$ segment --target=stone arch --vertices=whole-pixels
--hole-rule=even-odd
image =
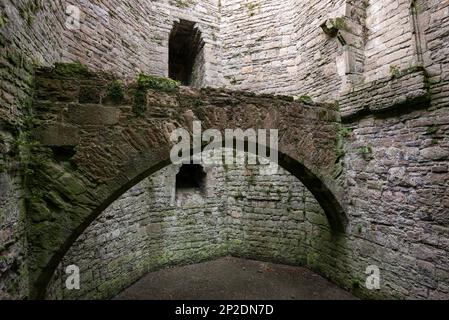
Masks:
[[[145,94],[143,111],[136,114],[131,104],[136,103],[136,87],[131,84],[123,90],[121,99],[110,100],[111,82],[116,86],[117,82],[106,75],[95,75],[78,66],[67,75],[65,69],[43,69],[37,72],[36,86],[38,94],[34,102],[36,127],[34,131],[40,147],[33,151],[33,157],[37,165],[27,182],[30,194],[35,195],[27,201],[27,214],[29,221],[28,237],[30,253],[30,272],[33,288],[32,297],[42,298],[48,282],[64,253],[94,219],[122,194],[143,179],[170,164],[170,152],[173,144],[170,140],[170,132],[177,128],[184,128],[191,133],[193,120],[201,120],[203,132],[208,129],[215,129],[223,133],[227,129],[277,129],[279,133],[279,165],[301,180],[321,204],[334,231],[339,232],[344,230],[346,218],[340,202],[342,197],[333,174],[338,163],[338,154],[335,150],[338,145],[340,125],[338,112],[333,105],[305,104],[288,97],[258,96],[251,93],[208,89],[195,90],[183,87],[170,90],[148,89]],[[61,150],[70,150],[69,154],[61,156]],[[89,94],[94,86],[97,94]],[[71,93],[63,91],[68,86]]]

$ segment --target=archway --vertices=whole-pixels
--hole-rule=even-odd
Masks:
[[[204,45],[201,32],[195,25],[195,23],[185,20],[180,20],[179,22],[175,22],[171,31],[169,39],[169,77],[174,80],[176,80],[187,86],[195,86],[201,77],[203,63],[202,58],[202,50]]]

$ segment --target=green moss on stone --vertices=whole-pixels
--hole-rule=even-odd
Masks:
[[[174,92],[179,88],[180,84],[179,82],[168,78],[154,76],[141,73],[138,78],[137,83],[138,86],[134,94],[133,112],[138,116],[142,116],[146,112],[147,106],[147,93],[149,89],[161,91],[166,92]]]
[[[363,281],[362,279],[358,277],[355,277],[351,279],[351,285],[352,289],[358,289],[362,287]]]
[[[20,66],[23,59],[21,55],[18,52],[14,51],[9,51],[6,53],[6,57],[9,62],[14,66]]]
[[[133,107],[133,113],[138,116],[141,116],[146,112],[147,108],[147,90],[142,88],[138,88],[135,92],[134,96]]]
[[[114,80],[110,85],[108,89],[108,96],[107,96],[113,103],[117,105],[123,102],[124,98],[124,95],[123,82],[119,80]]]
[[[373,153],[372,152],[372,147],[370,146],[361,146],[363,147],[359,147],[357,150],[358,153],[361,154],[365,155]]]
[[[303,96],[300,96],[298,100],[304,103],[309,104],[313,104],[313,100],[310,96],[306,95],[301,95]]]
[[[138,78],[138,84],[139,88],[152,89],[164,91],[169,92],[174,91],[179,88],[180,84],[179,82],[168,78],[160,77],[149,75],[143,74],[141,73]]]
[[[337,163],[334,167],[333,171],[332,172],[332,177],[335,179],[339,177],[340,177],[343,172],[344,169],[341,163]],[[344,156],[344,152],[343,150],[343,154]]]
[[[6,42],[7,42],[5,37],[4,35],[0,33],[0,47],[4,48],[6,46]]]
[[[186,8],[194,5],[197,3],[193,0],[170,0],[170,4],[175,6],[179,8]]]
[[[335,27],[340,30],[348,31],[348,32],[352,30],[350,29],[345,20],[345,18],[341,17],[337,17],[334,22]]]
[[[353,131],[349,128],[343,126],[340,130],[339,133],[340,137],[344,139],[349,137],[352,132]]]
[[[245,5],[248,11],[250,17],[254,16],[256,13],[256,9],[260,7],[260,4],[256,2],[252,2],[245,4]]]
[[[237,191],[239,192],[234,196],[235,200],[243,200],[244,198],[244,196],[242,192],[241,191]]]
[[[395,65],[390,65],[390,72],[391,76],[393,79],[396,78],[400,77],[401,73],[399,67]]]
[[[28,25],[29,26],[31,26],[35,20],[37,12],[41,9],[43,3],[39,0],[29,0],[19,11],[19,13],[22,18]]]
[[[8,18],[2,13],[0,13],[0,28],[3,28],[8,22]]]

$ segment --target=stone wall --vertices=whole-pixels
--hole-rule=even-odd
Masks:
[[[24,160],[20,155],[25,137],[24,128],[25,120],[30,111],[32,91],[33,63],[42,63],[49,64],[62,59],[61,49],[64,45],[61,36],[61,30],[62,10],[59,2],[39,1],[27,1],[23,0],[13,1],[6,0],[0,3],[0,19],[1,23],[0,46],[0,162],[0,299],[10,299],[23,298],[28,295],[28,275],[26,261],[25,215],[24,211],[22,183],[22,176]]]
[[[381,1],[371,1],[367,7],[367,40],[365,50],[365,82],[370,82],[390,75],[395,68],[399,70],[406,69],[419,63],[415,50],[414,27],[412,21],[412,16],[410,6],[411,1],[385,0]]]
[[[208,195],[191,194],[181,202],[174,200],[174,179],[177,167],[168,167],[131,189],[98,218],[77,241],[62,261],[51,283],[47,298],[103,298],[112,296],[147,272],[172,265],[191,263],[227,255],[306,266],[361,297],[372,298],[448,299],[449,285],[446,267],[449,257],[448,252],[447,211],[449,206],[448,191],[448,113],[440,110],[429,114],[418,110],[410,114],[394,119],[367,118],[359,123],[348,124],[344,160],[347,170],[342,179],[347,191],[346,201],[349,218],[349,225],[344,235],[335,235],[330,230],[329,224],[318,202],[296,178],[281,168],[267,175],[269,167],[245,165],[217,166],[208,170]],[[74,263],[81,268],[81,291],[66,290],[64,267]],[[379,266],[381,275],[381,290],[370,291],[364,287],[367,266]]]
[[[222,4],[221,34],[222,40],[223,73],[225,84],[237,89],[249,89],[253,91],[271,93],[293,93],[296,88],[296,65],[295,60],[297,53],[295,46],[295,34],[292,5],[294,1],[280,1],[276,0],[256,1],[224,0]],[[271,78],[270,85],[267,85],[267,78]]]
[[[6,0],[0,4],[1,13],[0,20],[2,30],[0,36],[2,67],[2,87],[0,115],[0,125],[15,125],[23,121],[22,115],[25,102],[31,93],[30,86],[34,66],[50,66],[57,62],[74,62],[79,61],[95,71],[105,70],[110,71],[122,78],[134,78],[140,72],[162,76],[168,76],[168,47],[169,35],[174,22],[180,19],[184,19],[195,22],[203,37],[204,46],[197,62],[198,66],[196,86],[211,86],[220,84],[219,15],[219,1],[175,1],[171,0],[155,1],[127,1],[125,5],[122,1],[78,1],[74,0],[60,1],[25,0],[12,1]],[[80,28],[74,28],[69,23],[73,14],[66,10],[72,5],[80,10]]]
[[[33,64],[48,65],[61,61],[80,61],[90,66],[92,70],[106,69],[128,78],[141,71],[166,76],[168,68],[168,37],[173,21],[183,18],[197,22],[205,38],[204,59],[199,59],[198,86],[209,85],[301,96],[306,100],[340,100],[342,115],[353,132],[346,141],[341,182],[346,188],[348,211],[351,215],[348,238],[320,246],[322,260],[311,255],[309,265],[346,286],[349,278],[362,277],[365,264],[382,263],[388,288],[381,294],[414,297],[447,297],[447,274],[443,268],[447,258],[447,150],[447,107],[449,103],[449,0],[435,0],[399,1],[388,0],[374,1],[329,0],[315,1],[244,1],[228,0],[218,1],[127,1],[73,1],[6,0],[1,2],[0,57],[1,61],[0,128],[0,298],[22,298],[27,296],[26,241],[24,234],[23,185],[22,173],[26,160],[20,155],[26,145],[26,120],[33,111],[29,109],[32,93]],[[71,31],[65,27],[68,15],[64,12],[70,3],[81,8],[81,29]],[[258,238],[258,233],[238,218],[235,223],[250,240]],[[321,24],[326,21],[340,33],[334,37],[324,33]],[[255,215],[247,205],[241,212]],[[261,243],[261,251],[273,252]],[[349,275],[343,281],[339,276],[345,272]],[[336,253],[346,258],[335,260]],[[345,48],[339,36],[347,42]]]
[[[70,0],[66,2],[79,7],[81,11],[81,24],[79,30],[66,31],[67,51],[63,58],[68,61],[79,61],[94,70],[100,70],[111,71],[123,78],[133,77],[141,72],[162,76],[168,76],[168,58],[169,36],[174,22],[180,19],[188,20],[196,23],[203,36],[204,46],[204,60],[201,69],[205,72],[200,85],[206,85],[211,86],[220,83],[219,32],[219,8],[217,0],[197,1],[190,0],[182,1],[165,0],[159,1],[143,1],[133,0],[125,2],[116,0],[98,1],[80,1]]]
[[[328,19],[343,17],[344,1],[338,0],[327,0],[325,1],[316,1],[312,3],[308,1],[296,1],[296,5],[289,9],[294,11],[295,27],[296,59],[296,69],[297,87],[290,93],[300,96],[308,96],[319,101],[333,100],[339,94],[344,84],[342,79],[345,74],[345,62],[343,56],[343,47],[336,39],[325,34],[320,26]]]
[[[358,264],[365,259],[371,263],[381,266],[383,281],[387,281],[389,289],[395,296],[422,299],[447,299],[449,295],[449,288],[447,268],[449,261],[449,214],[449,172],[449,115],[448,108],[431,111],[425,110],[417,110],[394,117],[380,117],[370,116],[348,123],[350,130],[346,139],[345,172],[346,206],[350,221],[349,234],[354,235],[354,263]]]
[[[441,77],[441,70],[448,58],[440,52],[446,48],[441,41],[445,36],[447,5],[446,1],[398,1],[394,0],[372,1],[334,0],[312,1],[256,1],[242,0],[176,2],[171,0],[141,2],[134,0],[124,3],[120,1],[58,1],[22,0],[14,3],[6,1],[4,7],[5,34],[19,50],[23,51],[41,65],[47,65],[57,61],[79,61],[93,69],[113,71],[123,78],[133,77],[140,72],[166,76],[168,72],[168,38],[174,21],[184,19],[196,22],[203,35],[205,46],[199,68],[201,72],[199,86],[226,86],[260,92],[309,96],[319,101],[336,100],[340,95],[358,84],[365,84],[389,76],[397,71],[423,64],[436,77]],[[69,17],[65,12],[68,5],[75,5],[80,9],[81,17],[80,29],[70,30],[64,25]],[[339,31],[338,36],[331,36],[323,31],[322,26],[326,21]]]
[[[209,1],[129,1],[125,4],[121,1],[77,1],[7,0],[0,3],[0,58],[1,62],[0,127],[0,201],[1,205],[0,224],[0,298],[22,298],[28,295],[28,277],[26,273],[24,224],[22,174],[25,160],[20,158],[18,145],[24,144],[27,138],[26,120],[31,114],[33,66],[49,66],[60,61],[82,61],[95,70],[111,70],[127,78],[134,77],[136,73],[143,72],[166,76],[168,72],[168,38],[173,22],[177,19],[186,19],[196,22],[204,37],[203,60],[199,61],[200,65],[197,86],[210,85],[219,82],[219,53],[216,49],[218,28],[218,2],[213,0]],[[66,26],[69,16],[66,12],[69,5],[76,5],[81,11],[80,29],[72,30]]]
[[[309,96],[318,101],[338,100],[341,95],[360,85],[366,85],[374,81],[388,77],[409,68],[423,65],[433,78],[431,82],[440,85],[447,81],[441,72],[447,69],[447,58],[445,40],[447,36],[447,1],[427,1],[423,0],[409,1],[386,0],[380,1],[329,0],[315,1],[247,1],[227,0],[222,2],[222,13],[221,30],[224,85],[259,92],[280,93],[301,96]],[[334,34],[326,34],[321,27],[325,23],[329,27]],[[442,89],[434,89],[439,99],[443,99]]]
[[[221,23],[223,70],[225,85],[260,92],[277,93],[308,97],[321,101],[336,100],[341,92],[363,80],[364,64],[366,5],[362,5],[360,1],[340,0],[306,1],[282,1],[278,0],[262,1],[247,1],[227,0],[222,2],[222,19]],[[327,22],[331,23],[339,32],[339,37],[323,32],[322,25]],[[268,84],[266,79],[270,79]]]
[[[334,230],[343,230],[345,222],[345,215],[338,201],[339,195],[334,188],[332,176],[338,156],[335,151],[340,125],[336,105],[299,102],[285,96],[257,95],[252,93],[209,88],[198,90],[186,87],[179,87],[170,79],[140,76],[139,84],[120,85],[110,74],[93,73],[81,64],[59,64],[54,68],[40,68],[36,78],[36,96],[33,105],[35,111],[34,126],[33,170],[27,182],[30,196],[27,213],[30,221],[28,240],[33,251],[29,253],[30,269],[36,294],[41,294],[63,255],[82,232],[101,212],[128,189],[141,180],[142,176],[155,172],[167,164],[173,144],[170,140],[170,133],[176,128],[192,129],[192,121],[201,119],[203,132],[210,128],[224,132],[226,128],[244,130],[248,128],[265,129],[275,128],[279,130],[279,161],[304,183],[320,202]]]
[[[430,0],[432,1],[419,0],[417,4],[419,14],[418,18],[419,26],[419,32],[423,56],[424,65],[429,75],[429,83],[431,87],[432,98],[431,105],[436,108],[449,106],[449,44],[449,1],[444,1]]]
[[[366,234],[367,241],[361,245],[365,252],[378,252],[378,261],[383,261],[388,277],[397,280],[388,285],[400,295],[431,299],[446,299],[449,293],[447,280],[448,246],[448,205],[447,201],[449,174],[447,169],[449,163],[448,146],[449,104],[448,85],[449,75],[448,52],[449,1],[416,1],[414,7],[417,14],[417,24],[414,29],[415,35],[410,35],[409,19],[405,13],[410,10],[410,2],[390,2],[389,8],[403,7],[397,16],[393,14],[385,14],[386,21],[379,23],[395,27],[396,37],[380,37],[377,42],[388,41],[394,49],[397,43],[402,43],[402,55],[393,51],[380,52],[379,61],[390,62],[394,60],[403,67],[415,63],[421,64],[425,67],[424,80],[419,68],[410,73],[391,68],[388,76],[387,64],[382,68],[382,63],[368,71],[372,79],[384,76],[380,80],[354,89],[343,97],[341,103],[343,115],[363,109],[369,109],[378,115],[367,115],[346,121],[348,128],[354,129],[346,142],[346,183],[348,212],[354,222],[363,217],[360,223],[362,232]],[[379,3],[368,9],[373,11],[387,9]],[[400,110],[391,110],[392,106],[401,106]],[[388,95],[390,99],[378,103]],[[410,44],[414,50],[410,51]]]

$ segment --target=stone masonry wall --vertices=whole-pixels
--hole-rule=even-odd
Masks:
[[[199,70],[204,70],[204,76],[198,85],[221,85],[261,92],[292,94],[299,96],[309,96],[318,100],[334,100],[348,89],[348,79],[358,74],[363,84],[389,76],[396,71],[423,64],[433,77],[431,81],[442,85],[447,81],[442,74],[448,58],[444,53],[444,40],[447,21],[447,1],[415,1],[416,18],[412,12],[411,1],[402,0],[363,1],[363,7],[350,0],[300,1],[244,1],[236,0],[196,2],[152,1],[140,2],[130,1],[125,4],[118,1],[22,1],[3,3],[2,22],[5,31],[1,34],[12,45],[39,64],[49,65],[56,61],[80,61],[94,70],[112,70],[122,77],[133,77],[140,71],[157,75],[168,75],[168,36],[174,20],[185,19],[197,22],[205,40],[204,59]],[[338,40],[325,34],[320,26],[327,20],[341,18],[346,44],[360,51],[354,55],[346,50]],[[81,25],[79,30],[68,30],[64,25],[68,17],[65,11],[68,5],[78,6],[81,11]],[[441,89],[435,89],[435,94],[441,95]]]
[[[353,99],[344,113],[357,113],[366,97],[381,82],[383,91],[394,96],[406,94],[407,86],[400,84],[398,92],[391,88],[400,82],[394,75],[422,63],[425,69],[425,84],[431,96],[429,105],[406,114],[409,105],[405,104],[401,115],[389,113],[386,117],[368,116],[349,120],[347,126],[354,129],[345,147],[349,151],[344,158],[347,168],[343,182],[348,184],[347,200],[352,217],[348,238],[320,246],[321,257],[338,254],[345,259],[321,259],[311,256],[309,265],[347,286],[349,278],[363,277],[361,270],[369,263],[381,263],[386,271],[385,280],[389,287],[381,294],[414,297],[448,297],[447,275],[443,264],[447,262],[447,200],[447,108],[449,104],[449,0],[416,0],[417,25],[413,25],[410,1],[400,0],[364,1],[366,18],[355,28],[351,23],[357,20],[346,10],[352,1],[335,0],[311,1],[241,1],[231,0],[219,1],[178,2],[169,0],[151,1],[128,1],[126,6],[122,1],[73,1],[5,0],[0,3],[0,57],[1,61],[0,126],[0,299],[27,297],[26,246],[23,219],[22,160],[19,154],[32,90],[33,64],[50,65],[55,62],[78,60],[90,66],[92,70],[105,69],[130,77],[141,71],[162,75],[167,75],[167,42],[172,23],[176,18],[197,21],[204,36],[204,62],[200,62],[205,74],[199,85],[225,85],[235,88],[312,97],[316,100],[336,100],[343,93],[342,102]],[[354,42],[363,47],[363,56],[358,51],[356,60],[346,60],[345,51],[337,39],[324,34],[320,26],[326,19],[343,17],[357,35]],[[68,30],[64,25],[67,18],[65,11],[68,4],[79,5],[82,15],[80,30]],[[357,80],[361,74],[362,84],[351,89],[346,86],[353,70]],[[349,274],[344,280],[339,280],[342,272]],[[258,233],[246,231],[249,239]],[[240,223],[241,231],[250,228]],[[407,280],[400,280],[405,272]],[[425,212],[430,218],[421,217]]]
[[[225,255],[229,255],[306,266],[361,297],[370,298],[447,299],[449,280],[446,268],[449,259],[447,226],[448,190],[448,114],[439,110],[427,117],[421,110],[395,120],[368,118],[359,123],[347,124],[352,129],[345,138],[346,143],[344,160],[348,169],[342,178],[348,193],[346,197],[349,225],[344,235],[332,235],[327,219],[319,204],[301,182],[283,169],[267,174],[269,167],[245,165],[217,166],[208,170],[208,192],[202,196],[195,194],[182,198],[184,202],[174,201],[174,178],[177,168],[169,167],[154,175],[129,191],[100,216],[77,241],[63,260],[50,286],[48,298],[103,298],[112,296],[148,271],[176,264],[186,264]],[[66,291],[64,267],[76,263],[81,269],[81,291]],[[381,290],[370,291],[365,288],[366,268],[372,265],[379,266],[381,274]]]
[[[355,87],[388,77],[407,69],[423,65],[429,72],[436,96],[436,101],[443,99],[447,102],[445,69],[447,70],[447,55],[448,1],[404,0],[361,1],[345,0],[298,1],[247,1],[227,0],[222,2],[221,30],[224,85],[259,92],[279,93],[299,96],[308,96],[318,101],[338,100],[340,96]],[[338,35],[330,36],[323,31],[321,24],[332,21]]]
[[[325,1],[316,1],[312,3],[308,1],[296,1],[296,5],[289,9],[294,11],[296,52],[296,70],[297,86],[293,94],[300,96],[309,96],[316,100],[322,101],[333,100],[339,93],[342,89],[343,85],[342,77],[345,75],[345,67],[343,59],[343,49],[336,39],[330,37],[323,32],[320,25],[330,18],[343,17],[342,9],[345,1],[337,0],[327,0]]]
[[[222,203],[226,203],[224,185],[220,183],[222,179],[221,172],[216,170],[209,170],[207,180],[209,185],[205,194],[198,191],[175,195],[175,181],[179,166],[169,166],[134,187],[115,202],[88,228],[69,251],[59,267],[50,287],[48,298],[104,298],[111,297],[140,278],[147,272],[171,265],[192,263],[225,255],[224,232],[225,215]],[[72,264],[79,265],[81,272],[81,291],[68,291],[65,287],[65,267]]]
[[[401,70],[419,64],[416,54],[414,39],[414,32],[410,7],[412,1],[385,0],[381,1],[371,1],[367,7],[367,40],[365,48],[366,63],[365,64],[365,82],[370,82],[388,76],[394,68]]]
[[[31,104],[33,71],[33,63],[51,64],[62,59],[62,50],[63,45],[61,35],[62,22],[61,6],[59,2],[18,0],[12,1],[7,0],[0,2],[0,79],[0,230],[0,299],[20,299],[28,296],[28,273],[26,259],[25,217],[23,197],[21,169],[23,162],[20,155],[20,151],[24,136],[24,123]]]
[[[422,45],[424,66],[428,72],[429,78],[429,83],[431,87],[432,99],[431,104],[433,108],[447,107],[449,104],[449,1],[429,0],[431,1],[419,0],[417,4],[419,15],[419,33]]]
[[[364,44],[362,38],[364,32],[365,7],[354,1],[340,0],[305,1],[282,1],[278,0],[260,1],[249,1],[227,0],[222,2],[222,19],[221,23],[223,70],[226,86],[262,92],[295,95],[299,97],[311,97],[318,101],[327,101],[334,100],[352,83],[356,73],[363,75],[363,58]],[[330,19],[339,22],[339,28],[344,30],[347,43],[343,44],[336,37],[332,37],[323,32],[321,25]]]
[[[294,24],[292,6],[294,1],[280,1],[276,0],[256,1],[224,0],[222,4],[221,34],[222,38],[223,74],[225,80],[225,84],[237,89],[249,89],[253,91],[269,93],[275,92],[281,94],[294,92],[297,86],[296,81],[296,68],[295,59],[297,55],[295,44]],[[267,85],[267,79],[271,79],[270,85]]]

